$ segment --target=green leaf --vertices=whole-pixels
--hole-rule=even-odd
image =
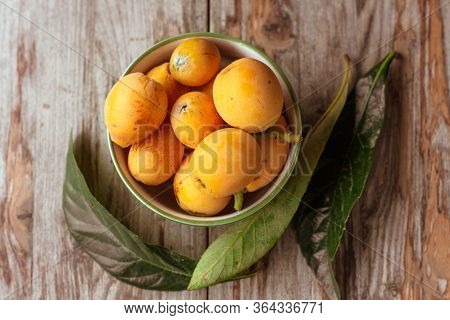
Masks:
[[[374,147],[383,126],[385,106],[385,84],[390,64],[395,54],[390,53],[365,76],[359,80],[347,99],[346,105],[319,161],[318,166],[309,186],[294,224],[301,249],[308,263],[330,297],[339,297],[339,289],[335,280],[332,265],[349,216],[354,205],[362,193],[372,165]]]
[[[113,276],[120,280],[140,288],[158,290],[181,290],[186,289],[196,264],[196,261],[157,245],[146,244],[111,215],[96,199],[90,191],[76,161],[73,150],[73,143],[71,139],[67,156],[66,174],[63,195],[63,207],[67,224],[70,232],[80,247],[96,261],[99,265]]]
[[[202,288],[228,280],[248,268],[264,256],[275,244],[284,232],[298,208],[302,197],[310,180],[313,171],[345,103],[350,75],[349,60],[346,56],[344,78],[338,93],[326,112],[310,132],[302,146],[299,163],[300,167],[300,174],[292,177],[276,198],[259,212],[234,224],[207,248],[196,267],[188,288],[189,290]]]

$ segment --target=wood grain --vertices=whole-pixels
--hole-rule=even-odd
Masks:
[[[33,116],[31,110],[27,110],[22,106],[29,101],[26,91],[29,84],[29,79],[34,73],[36,69],[35,50],[35,42],[22,35],[27,32],[33,32],[29,28],[22,26],[14,19],[3,25],[1,33],[15,38],[15,42],[7,38],[1,38],[2,48],[8,48],[1,57],[1,65],[5,67],[4,72],[12,77],[2,83],[0,90],[6,95],[2,97],[1,120],[1,136],[0,145],[2,149],[2,156],[0,168],[0,175],[2,179],[0,195],[0,229],[0,292],[5,292],[10,288],[14,288],[18,297],[24,298],[31,295],[30,288],[20,288],[20,284],[29,281],[32,273],[32,225],[33,203],[33,171],[29,137],[34,131]]]
[[[389,105],[384,134],[380,142],[373,172],[367,189],[349,225],[351,231],[360,241],[348,236],[341,256],[345,262],[346,297],[351,298],[411,299],[450,298],[448,289],[450,257],[449,192],[448,186],[450,161],[449,148],[449,113],[450,107],[448,90],[449,84],[449,38],[445,38],[444,31],[449,30],[450,6],[439,9],[446,2],[430,1],[407,2],[398,0],[394,9],[395,34],[399,35],[394,42],[394,47],[401,56],[393,65],[388,104]],[[422,24],[409,28],[422,19]],[[436,9],[436,13],[427,18]]]
[[[375,165],[363,197],[354,211],[336,262],[336,272],[344,297],[354,299],[449,298],[450,262],[450,173],[450,98],[450,7],[445,0],[345,1],[280,1],[211,0],[114,2],[103,0],[88,2],[37,1],[32,3],[11,0],[0,5],[0,65],[2,69],[0,119],[0,298],[71,299],[102,299],[115,298],[138,299],[315,299],[326,298],[300,253],[292,230],[288,230],[281,240],[265,259],[258,275],[252,278],[219,285],[206,290],[174,293],[145,291],[120,283],[101,270],[94,262],[75,247],[66,229],[61,208],[61,192],[69,132],[73,129],[82,167],[96,196],[114,214],[144,239],[198,257],[205,248],[224,228],[206,229],[183,226],[158,217],[139,206],[115,173],[106,146],[102,110],[104,99],[110,87],[132,59],[155,42],[177,33],[207,30],[229,34],[251,42],[276,60],[287,74],[298,94],[305,126],[313,124],[330,101],[338,85],[342,53],[348,53],[354,62],[354,79],[365,72],[388,51],[394,49],[401,55],[393,62],[388,94],[388,109],[385,128],[376,153]]]

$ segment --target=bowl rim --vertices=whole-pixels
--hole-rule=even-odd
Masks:
[[[254,214],[266,206],[283,188],[289,179],[298,161],[301,143],[296,144],[291,151],[293,155],[287,171],[273,191],[264,198],[255,206],[247,210],[242,210],[242,213],[230,216],[224,215],[223,219],[211,220],[201,220],[202,217],[192,216],[192,219],[175,216],[155,205],[139,193],[128,180],[121,168],[116,157],[114,150],[114,144],[110,137],[109,130],[107,129],[107,138],[109,151],[115,168],[121,179],[132,194],[144,205],[152,211],[170,220],[181,223],[193,226],[206,227],[211,227],[223,225],[239,221],[248,217]],[[172,42],[192,37],[215,38],[226,40],[237,44],[243,46],[247,49],[253,51],[258,55],[264,58],[283,80],[294,103],[289,107],[294,109],[298,123],[298,133],[302,131],[302,122],[298,99],[292,85],[286,75],[278,64],[264,52],[250,44],[240,39],[224,34],[209,32],[190,32],[169,37],[157,43],[150,47],[138,56],[134,61],[130,63],[121,76],[122,78],[126,75],[143,59],[149,54],[166,45]]]

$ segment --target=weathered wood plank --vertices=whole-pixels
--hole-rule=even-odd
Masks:
[[[31,102],[26,90],[30,84],[29,80],[36,70],[35,44],[32,38],[25,35],[34,33],[29,26],[20,25],[17,17],[13,15],[4,20],[10,13],[6,7],[0,7],[0,15],[3,21],[0,28],[0,41],[2,49],[0,55],[0,64],[2,68],[2,80],[0,84],[1,99],[2,103],[0,109],[0,146],[1,150],[0,169],[0,295],[4,296],[11,290],[15,290],[15,296],[21,298],[31,296],[31,288],[21,288],[22,284],[30,281],[32,264],[32,246],[33,180],[32,155],[30,149],[30,138],[35,130],[33,110],[24,108],[24,104]]]
[[[169,222],[142,208],[130,213],[139,204],[124,187],[114,169],[107,150],[103,120],[103,103],[109,89],[132,59],[155,42],[176,33],[205,30],[207,26],[206,1],[188,1],[181,6],[177,1],[93,2],[65,2],[49,1],[28,5],[11,1],[11,5],[49,33],[44,32],[5,8],[1,8],[3,25],[2,40],[12,52],[2,51],[2,64],[14,80],[14,88],[7,82],[2,81],[2,93],[9,92],[2,100],[10,104],[2,109],[2,148],[7,156],[2,159],[2,180],[6,178],[10,184],[1,190],[2,214],[1,252],[2,260],[1,296],[7,295],[33,277],[23,297],[45,299],[84,299],[125,298],[129,299],[206,298],[206,291],[169,293],[145,291],[120,283],[101,270],[91,259],[79,251],[75,251],[64,221],[61,206],[61,193],[65,167],[65,156],[70,131],[73,127],[75,137],[81,134],[81,161],[83,169],[94,183],[94,191],[108,208],[145,239],[173,248],[192,256],[199,256],[206,244],[206,230],[192,228]],[[33,219],[32,232],[29,216],[32,212]],[[7,252],[9,261],[2,259]],[[34,246],[31,252],[31,236]],[[17,56],[17,61],[8,58]]]
[[[448,35],[450,15],[450,6],[439,9],[447,1],[416,1],[409,2],[397,1],[394,12],[395,34],[400,34],[394,42],[394,47],[402,56],[394,63],[389,93],[389,105],[384,135],[380,142],[373,172],[367,189],[349,225],[351,232],[366,244],[347,236],[343,259],[347,267],[344,278],[348,280],[345,292],[347,298],[417,299],[450,298],[448,284],[450,277],[450,253],[449,249],[450,237],[449,179],[450,153],[448,145],[450,133],[449,69],[450,45]],[[410,29],[419,19],[425,22]]]

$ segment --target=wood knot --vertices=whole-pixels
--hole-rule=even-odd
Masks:
[[[287,4],[276,2],[254,2],[252,10],[257,18],[251,20],[250,29],[253,29],[253,33],[256,41],[259,45],[271,51],[270,48],[277,50],[284,50],[292,46],[295,42],[295,37],[293,37],[293,22],[289,12],[293,10]]]

